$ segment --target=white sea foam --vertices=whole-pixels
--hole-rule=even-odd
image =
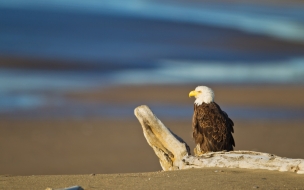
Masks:
[[[290,60],[274,62],[252,63],[243,63],[239,62],[235,63],[218,62],[198,61],[176,60],[164,60],[160,61],[159,67],[155,69],[143,70],[130,70],[118,72],[113,76],[113,80],[119,83],[146,84],[144,83],[189,83],[198,82],[201,84],[206,82],[217,83],[304,83],[304,58],[299,58]]]
[[[95,76],[97,75],[79,73],[75,72],[57,71],[40,71],[32,70],[12,69],[8,69],[0,68],[0,93],[13,92],[27,91],[52,90],[57,90],[61,91],[70,90],[95,86],[98,85],[94,81],[95,78],[99,78]]]

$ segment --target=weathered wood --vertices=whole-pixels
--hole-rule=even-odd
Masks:
[[[161,165],[164,171],[194,168],[215,167],[240,168],[253,169],[262,169],[282,171],[291,171],[300,174],[304,174],[304,159],[296,159],[284,158],[266,153],[250,151],[211,152],[203,154],[199,156],[191,156],[189,146],[181,138],[176,135],[161,122],[145,104],[136,108],[134,112],[142,127],[144,135],[148,143],[153,149],[155,153],[158,157]]]

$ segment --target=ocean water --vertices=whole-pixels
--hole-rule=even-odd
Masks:
[[[131,0],[108,0],[102,1],[90,0],[86,1],[76,0],[67,0],[63,1],[57,0],[50,1],[29,0],[25,1],[21,0],[12,0],[10,1],[4,1],[0,3],[1,6],[6,7],[53,10],[59,10],[101,14],[105,13],[111,15],[130,16],[155,19],[194,23],[197,24],[205,24],[240,29],[248,32],[264,34],[290,40],[299,40],[304,41],[304,36],[303,32],[304,28],[304,19],[303,6],[266,6],[250,4],[248,5],[242,3],[238,4],[218,3],[180,3],[172,1]]]
[[[79,63],[94,69],[49,70],[27,69],[0,67],[0,113],[9,113],[42,107],[50,103],[60,106],[67,104],[60,94],[72,90],[82,90],[120,84],[185,84],[189,83],[254,84],[303,84],[304,80],[304,6],[269,6],[244,4],[184,3],[169,1],[132,0],[124,1],[120,0],[104,1],[90,0],[86,1],[74,0],[52,0],[47,1],[33,0],[12,0],[8,1],[0,1],[0,56],[26,57],[43,59],[62,60]],[[240,35],[244,35],[247,40],[251,37],[295,43],[294,49],[273,51],[267,47],[260,49],[254,48],[247,50],[240,48],[233,48],[233,40]],[[59,95],[50,100],[45,92],[51,92]]]

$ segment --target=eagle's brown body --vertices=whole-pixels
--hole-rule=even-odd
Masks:
[[[226,112],[222,111],[220,107],[214,102],[206,103],[203,102],[201,105],[194,104],[194,112],[192,121],[193,135],[196,144],[199,144],[202,152],[219,151],[225,150],[232,151],[235,144],[232,134],[234,131],[233,127],[234,125],[233,121],[229,118]]]

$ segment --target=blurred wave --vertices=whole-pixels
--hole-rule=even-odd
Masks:
[[[0,6],[5,7],[47,9],[65,10],[95,13],[105,13],[113,15],[124,15],[182,22],[188,22],[198,24],[205,24],[237,29],[252,33],[263,34],[289,40],[304,41],[304,6],[296,6],[272,7],[241,4],[236,6],[223,3],[224,4],[214,3],[184,3],[160,1],[142,0],[130,0],[126,1],[122,0],[102,1],[90,0],[86,1],[76,0],[67,0],[63,1],[57,0],[49,1],[29,0],[25,1],[19,0],[12,0],[10,1],[4,1],[0,2]]]
[[[239,62],[235,63],[216,62],[177,60],[163,60],[159,66],[159,68],[147,70],[134,70],[118,72],[113,78],[117,83],[126,84],[145,84],[166,83],[170,84],[205,83],[237,84],[246,84],[251,83],[260,84],[264,83],[273,84],[291,84],[293,83],[304,84],[304,58],[299,58],[285,61],[267,62],[250,63],[252,64]]]
[[[152,65],[160,59],[216,59],[237,61],[241,60],[254,61],[289,59],[303,55],[304,25],[304,6],[291,7],[277,7],[241,4],[237,6],[223,3],[192,3],[164,2],[144,0],[128,0],[98,1],[94,0],[84,1],[60,0],[48,1],[30,0],[26,1],[18,0],[0,1],[0,23],[3,28],[0,32],[0,55],[27,56],[44,58],[61,59],[86,62],[82,64],[116,64],[139,67],[139,65]],[[238,48],[246,47],[246,37],[248,40],[250,34],[260,34],[302,44],[280,50],[276,52],[269,52],[272,48],[267,47],[267,43],[273,43],[271,38],[264,41],[266,46],[262,50],[258,47],[245,51]],[[242,39],[244,44],[237,48],[233,47],[234,43],[240,43]],[[284,44],[274,44],[272,46],[284,46]],[[244,31],[245,33],[241,35],[236,31]],[[211,28],[207,26],[222,27],[220,28]],[[249,47],[253,42],[248,42]],[[260,40],[265,40],[261,36]]]
[[[26,0],[0,1],[0,112],[4,113],[50,105],[65,105],[66,99],[62,99],[62,92],[74,90],[88,90],[94,88],[102,88],[107,85],[126,84],[174,84],[189,83],[254,84],[304,84],[304,3],[297,6],[267,6],[260,4],[236,4],[204,2],[133,0],[124,1],[120,0],[105,1],[91,0],[84,1],[78,0]],[[46,94],[50,92],[56,95],[52,99]],[[16,57],[21,59],[16,62]],[[40,60],[51,60],[46,62]]]

